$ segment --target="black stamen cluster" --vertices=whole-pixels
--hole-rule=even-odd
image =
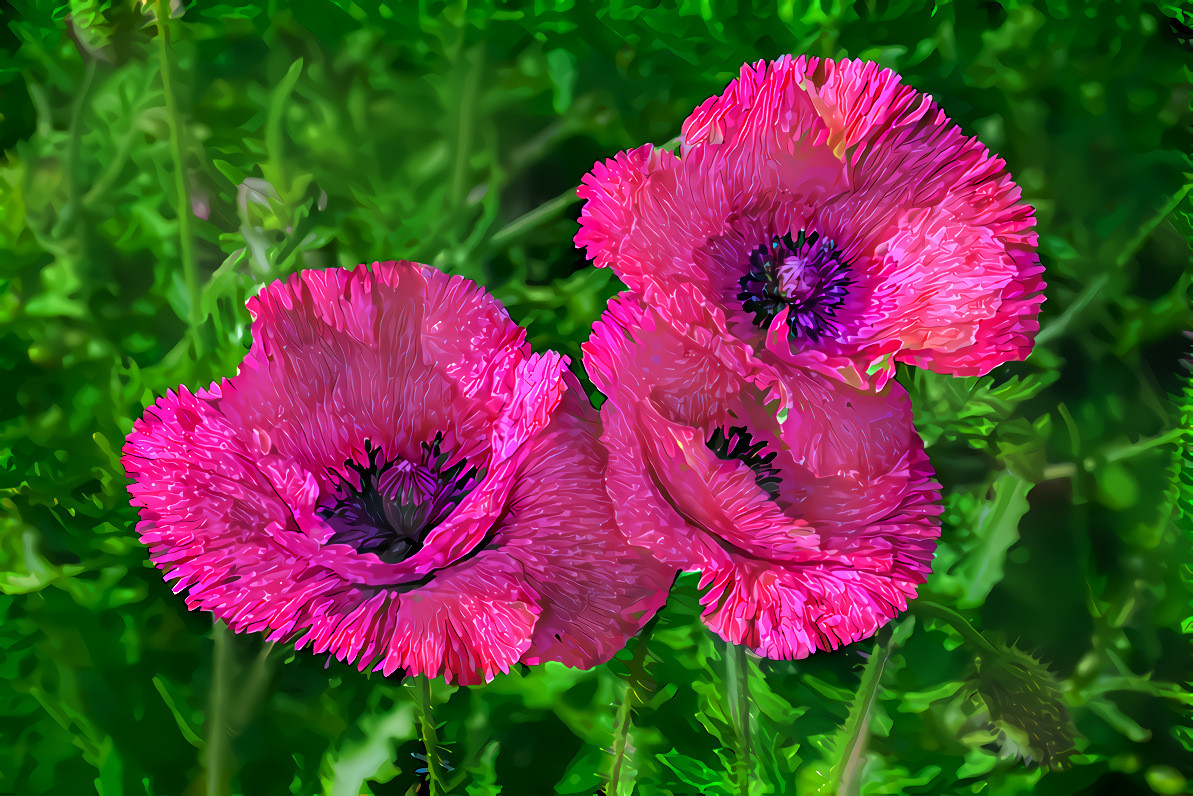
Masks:
[[[720,427],[715,428],[705,445],[720,459],[728,461],[735,459],[744,463],[754,471],[756,484],[774,500],[778,497],[780,490],[780,481],[779,470],[771,465],[776,452],[764,453],[766,446],[765,442],[754,442],[751,433],[743,426],[730,428],[727,432]]]
[[[739,281],[741,291],[737,296],[746,311],[754,314],[754,324],[761,328],[768,328],[775,318],[785,307],[790,307],[787,318],[789,340],[794,342],[802,337],[814,343],[826,336],[835,336],[840,330],[835,318],[837,310],[845,301],[850,283],[848,264],[842,259],[840,250],[831,241],[801,230],[793,240],[791,233],[774,237],[769,244],[760,245],[750,253],[748,271]],[[803,258],[808,275],[809,290],[793,296],[783,285],[781,267],[788,257]]]
[[[320,515],[336,530],[327,544],[349,544],[362,553],[373,553],[388,563],[396,563],[410,557],[420,550],[428,533],[448,516],[468,492],[480,475],[476,467],[469,468],[463,458],[448,467],[450,456],[441,450],[442,436],[439,432],[430,443],[423,442],[421,459],[418,465],[433,478],[433,487],[428,491],[411,482],[406,488],[384,489],[385,476],[402,461],[381,462],[380,449],[366,444],[368,464],[347,462],[346,466],[359,474],[360,486],[342,483],[336,504],[320,508]]]

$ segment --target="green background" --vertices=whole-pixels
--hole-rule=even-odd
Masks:
[[[1188,521],[1193,397],[1181,359],[1190,349],[1190,131],[1189,82],[1193,16],[1171,5],[1060,3],[798,2],[574,3],[176,2],[169,20],[156,3],[18,0],[0,28],[0,364],[0,794],[425,793],[414,689],[319,657],[223,632],[169,591],[137,540],[118,455],[133,418],[162,391],[233,374],[250,336],[243,301],[261,285],[297,269],[414,258],[480,281],[502,299],[536,345],[573,356],[618,283],[575,250],[575,185],[596,160],[641,143],[672,141],[686,115],[751,61],[792,53],[877,60],[936,98],[955,121],[1003,156],[1037,214],[1048,285],[1036,353],[985,378],[955,379],[902,370],[947,497],[941,546],[921,606],[873,639],[794,663],[738,659],[701,627],[691,580],[682,579],[650,637],[590,673],[542,666],[471,689],[433,687],[433,719],[455,793],[806,793],[1183,793],[1193,772]]]

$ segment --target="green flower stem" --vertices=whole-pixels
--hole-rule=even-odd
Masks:
[[[1133,457],[1156,447],[1166,445],[1179,440],[1188,432],[1183,428],[1177,428],[1160,435],[1142,440],[1113,449],[1105,454],[1105,461],[1112,462]]]
[[[430,678],[424,675],[416,677],[409,687],[420,727],[421,736],[425,750],[429,792],[429,796],[439,796],[447,792],[436,730],[433,717],[433,703]]]
[[[469,170],[469,159],[472,153],[473,117],[479,89],[482,69],[483,51],[479,48],[463,52],[463,38],[461,38],[455,63],[456,69],[464,69],[457,121],[457,131],[451,185],[451,201],[453,209],[460,208],[465,197],[465,186]]]
[[[552,220],[573,204],[579,201],[579,197],[573,188],[529,211],[498,230],[490,239],[491,246],[496,249],[500,249],[518,238],[525,233],[534,229],[543,223]]]
[[[912,602],[909,607],[911,613],[918,617],[940,620],[950,625],[969,643],[982,652],[989,655],[998,655],[999,651],[967,620],[960,614],[952,609],[930,601],[919,599]]]
[[[265,127],[266,149],[275,172],[274,184],[284,201],[291,201],[290,190],[291,186],[285,159],[285,140],[283,134],[283,118],[287,103],[294,90],[305,63],[301,57],[294,61],[277,87],[271,94]]]
[[[639,675],[643,670],[648,649],[648,643],[659,618],[657,613],[647,623],[640,632],[629,666],[629,670],[622,701],[618,709],[612,751],[614,760],[605,790],[606,796],[616,796],[622,777],[622,769],[631,750],[629,739],[637,690],[644,687]]]
[[[274,663],[268,658],[275,644],[264,643],[247,670],[237,661],[236,646],[237,637],[223,622],[216,620],[213,625],[213,639],[214,643],[211,686],[205,727],[204,762],[207,796],[218,796],[229,793],[228,784],[231,778],[234,764],[231,748],[232,740],[240,734],[250,722],[265,696],[272,677]]]
[[[197,353],[202,354],[202,341],[198,332],[202,322],[198,272],[192,226],[192,215],[185,169],[185,150],[183,140],[183,131],[178,112],[178,103],[171,75],[169,35],[170,3],[166,0],[155,0],[155,21],[157,29],[159,65],[165,102],[175,180],[175,211],[178,219],[180,254],[189,301],[189,315],[188,322]]]
[[[1036,337],[1036,347],[1045,345],[1067,333],[1068,326],[1095,298],[1109,280],[1111,272],[1107,271],[1094,278],[1073,300],[1068,307],[1057,319],[1040,330]],[[1155,216],[1142,226],[1137,234],[1128,245],[1124,247],[1116,259],[1117,265],[1121,268],[1139,249],[1155,230],[1181,203],[1190,192],[1193,186],[1187,185],[1175,194]]]
[[[630,727],[632,722],[632,700],[633,684],[627,681],[622,701],[618,709],[612,752],[614,760],[610,774],[604,790],[605,796],[616,796],[622,776],[622,770],[627,754]]]
[[[885,666],[894,647],[890,642],[892,634],[889,624],[879,632],[863,671],[862,678],[845,723],[840,730],[835,745],[836,761],[831,770],[829,793],[840,794],[858,793],[857,777],[860,773],[873,704],[878,694]]]
[[[1155,448],[1179,442],[1187,432],[1185,428],[1176,428],[1164,433],[1112,448],[1101,454],[1101,462],[1108,463],[1133,458]],[[1086,472],[1093,472],[1099,465],[1099,459],[1093,456],[1083,458],[1079,464],[1075,462],[1062,462],[1046,465],[1043,470],[1042,480],[1046,481],[1056,478],[1070,478],[1077,474],[1079,467]]]
[[[82,82],[71,108],[65,166],[63,172],[66,185],[67,200],[66,205],[53,230],[54,236],[62,236],[65,225],[77,219],[80,211],[79,204],[79,185],[78,170],[79,154],[83,129],[82,118],[88,104],[95,82],[96,65],[94,59],[86,59]]]
[[[1109,280],[1110,272],[1103,272],[1092,279],[1070,303],[1063,313],[1052,322],[1040,330],[1036,337],[1036,346],[1043,346],[1049,343],[1052,339],[1061,337],[1067,332],[1067,328],[1084,310],[1096,297]]]
[[[728,699],[737,742],[737,764],[736,769],[737,791],[741,796],[748,796],[752,773],[751,702],[749,688],[749,665],[747,649],[741,645],[735,645],[725,642],[726,681],[728,686]]]
[[[265,696],[273,674],[273,662],[269,656],[275,645],[271,641],[263,644],[247,671],[241,669],[238,673],[237,680],[240,684],[232,709],[228,714],[229,738],[237,736],[248,724]]]
[[[211,686],[206,724],[206,739],[204,751],[206,775],[206,796],[221,796],[229,790],[224,785],[230,775],[231,763],[230,734],[228,728],[228,709],[231,702],[230,682],[234,660],[230,636],[231,632],[224,623],[216,620],[213,625],[213,638],[214,644]]]

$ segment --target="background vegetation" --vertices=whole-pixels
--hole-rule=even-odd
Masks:
[[[577,181],[595,160],[646,141],[668,142],[692,107],[722,88],[744,62],[791,52],[872,59],[895,69],[1004,158],[1037,211],[1049,286],[1039,341],[1031,360],[970,380],[902,372],[946,494],[944,533],[934,573],[914,611],[872,639],[800,662],[743,661],[747,672],[696,620],[694,584],[684,578],[648,639],[589,673],[545,665],[470,690],[433,686],[442,778],[457,793],[868,793],[1185,793],[1193,773],[1193,722],[1189,718],[1193,392],[1181,362],[1190,328],[1190,62],[1193,16],[1175,6],[1132,3],[690,1],[673,8],[639,3],[239,0],[140,4],[131,0],[16,0],[0,27],[0,363],[0,794],[427,793],[425,751],[410,687],[251,637],[231,637],[170,593],[137,540],[118,453],[133,420],[157,395],[181,382],[194,387],[234,372],[248,342],[246,296],[292,270],[407,257],[482,281],[530,331],[532,342],[573,356],[618,283],[574,250]]]

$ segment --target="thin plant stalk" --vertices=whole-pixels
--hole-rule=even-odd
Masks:
[[[433,703],[430,678],[419,675],[409,687],[414,703],[420,727],[421,738],[425,749],[429,796],[439,796],[448,792],[445,786],[445,779],[436,729],[433,716]]]
[[[217,619],[213,625],[213,639],[214,643],[211,687],[206,724],[206,739],[204,752],[206,775],[206,796],[222,796],[226,791],[224,784],[228,778],[231,766],[231,753],[227,711],[230,701],[230,684],[233,655],[229,628]]]
[[[610,775],[604,791],[605,796],[617,796],[629,744],[629,734],[632,721],[632,700],[633,686],[628,681],[625,686],[625,693],[618,711],[612,752],[614,760]]]
[[[78,219],[80,211],[79,200],[78,158],[83,130],[83,117],[95,84],[96,63],[94,59],[86,59],[82,84],[72,104],[64,175],[67,189],[67,202],[66,207],[54,229],[54,235],[61,235],[64,224]]]
[[[849,713],[834,742],[836,760],[830,771],[828,792],[844,795],[859,793],[859,779],[864,761],[864,755],[873,705],[878,696],[885,667],[895,645],[891,641],[892,633],[889,625],[879,631],[863,672],[858,690],[851,704]]]
[[[659,618],[658,613],[647,622],[640,633],[629,666],[629,672],[625,685],[623,700],[618,710],[612,747],[613,763],[605,790],[606,796],[616,796],[623,774],[623,768],[632,750],[629,737],[632,724],[635,701],[641,701],[637,694],[637,690],[645,687],[640,678],[647,657],[648,643]]]
[[[520,216],[494,233],[490,240],[491,246],[496,249],[503,248],[524,234],[557,217],[569,207],[580,200],[575,188],[570,188],[563,193]]]
[[[985,654],[998,655],[999,651],[969,622],[960,614],[952,609],[930,601],[919,599],[912,602],[909,607],[912,614],[922,618],[929,618],[943,621],[951,626],[970,644]]]
[[[737,792],[741,796],[748,796],[749,792],[753,767],[753,758],[751,727],[751,701],[749,687],[749,666],[748,653],[745,647],[725,642],[726,681],[728,686],[728,700],[737,742],[736,756],[737,762],[735,773]]]
[[[189,302],[189,312],[188,323],[197,354],[201,354],[203,345],[199,331],[202,321],[200,288],[192,225],[192,214],[185,165],[184,133],[179,116],[177,98],[171,72],[169,34],[170,4],[165,0],[155,0],[155,21],[157,30],[159,65],[165,102],[175,180],[175,211],[178,219],[180,255]]]

